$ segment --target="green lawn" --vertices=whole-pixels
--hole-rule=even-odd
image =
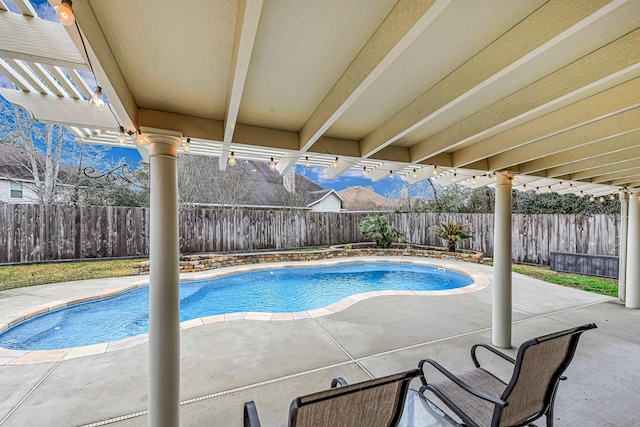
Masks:
[[[547,282],[592,292],[608,296],[616,297],[618,294],[618,280],[584,275],[552,271],[548,268],[528,265],[514,264],[511,271]],[[493,264],[491,262],[487,262],[488,266]]]
[[[5,290],[51,283],[79,280],[112,277],[117,277],[131,275],[132,267],[132,263],[143,261],[143,259],[127,260],[93,261],[53,263],[5,266],[0,267],[0,291]]]

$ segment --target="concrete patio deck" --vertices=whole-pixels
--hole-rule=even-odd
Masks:
[[[491,342],[491,286],[466,294],[434,296],[386,295],[360,301],[340,312],[316,318],[282,321],[241,320],[211,323],[181,330],[181,420],[183,426],[237,426],[242,424],[242,404],[254,399],[264,426],[285,425],[290,401],[300,395],[327,388],[332,378],[341,376],[351,383],[413,368],[421,358],[430,357],[440,361],[455,372],[472,365],[467,352],[474,342]],[[590,322],[596,323],[599,328],[584,334],[573,362],[567,371],[568,381],[561,384],[556,404],[556,426],[640,426],[640,388],[640,370],[637,365],[640,354],[640,311],[626,309],[614,299],[546,283],[514,274],[513,320],[513,354],[521,342],[535,336]],[[0,388],[4,397],[0,402],[0,426],[85,426],[112,425],[118,427],[146,425],[148,344],[143,339],[90,356],[27,364],[11,364],[16,355],[0,349]],[[0,292],[0,324],[17,312],[73,293],[80,298],[88,293],[102,293],[141,279],[130,277],[50,285]],[[492,267],[449,261],[430,260],[433,264],[455,266],[483,274],[492,282]],[[495,365],[501,371],[509,367]]]

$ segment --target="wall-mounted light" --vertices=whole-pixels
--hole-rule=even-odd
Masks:
[[[276,169],[276,164],[273,157],[271,157],[269,167],[270,170],[273,171]]]
[[[231,166],[235,166],[237,162],[236,163],[236,159],[234,155],[234,152],[231,152],[230,156],[228,160],[228,164]]]
[[[61,24],[65,26],[72,26],[75,22],[75,17],[74,13],[72,9],[72,0],[62,0],[60,4],[54,7],[54,9]]]
[[[106,104],[105,103],[103,98],[102,89],[100,86],[96,86],[96,88],[94,94],[90,100],[90,105],[94,108],[98,110],[100,110],[104,109]]]
[[[191,150],[190,142],[190,138],[187,138],[183,145],[183,152],[189,153]]]

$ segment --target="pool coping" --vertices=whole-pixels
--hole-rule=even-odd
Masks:
[[[180,273],[180,282],[203,280],[246,272],[284,268],[314,267],[363,262],[397,262],[443,268],[464,274],[475,280],[470,285],[450,290],[426,291],[399,291],[393,290],[369,292],[351,295],[325,307],[306,311],[285,313],[241,312],[215,315],[188,320],[180,323],[180,329],[184,330],[212,323],[240,320],[275,321],[291,321],[321,317],[342,311],[362,300],[380,296],[439,296],[458,295],[481,290],[489,286],[489,280],[485,275],[453,264],[437,262],[428,258],[400,256],[368,256],[306,261],[295,261],[242,265],[191,273]],[[0,366],[55,362],[120,350],[148,342],[148,333],[113,341],[85,346],[51,350],[14,350],[0,347]],[[65,307],[91,301],[114,296],[149,284],[149,277],[132,276],[132,283],[103,291],[91,296],[66,300],[62,299],[53,301],[45,305],[37,305],[13,314],[13,318],[7,323],[0,324],[0,333],[17,324],[36,316]]]

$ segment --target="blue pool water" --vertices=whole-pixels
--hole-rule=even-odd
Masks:
[[[371,291],[388,290],[444,290],[466,286],[474,282],[470,277],[456,272],[439,270],[433,267],[401,263],[354,263],[312,268],[288,268],[250,272],[193,282],[180,282],[181,321],[219,314],[239,312],[299,312],[324,307],[352,295]],[[19,324],[0,334],[0,347],[25,350],[39,350],[75,347],[118,340],[148,332],[149,298],[149,288],[145,286],[112,297],[71,306],[35,317]]]

